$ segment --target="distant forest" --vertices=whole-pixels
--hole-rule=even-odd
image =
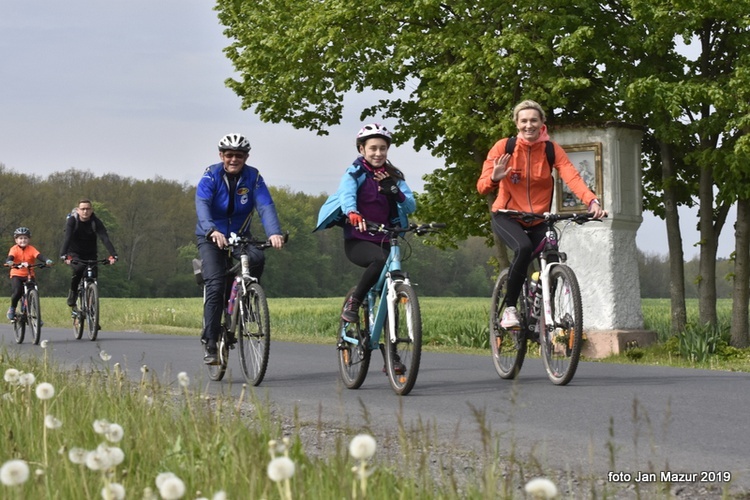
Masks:
[[[96,215],[102,219],[118,252],[119,261],[115,266],[99,268],[101,296],[120,297],[182,297],[199,296],[201,292],[194,279],[191,262],[197,255],[195,236],[194,186],[163,179],[141,180],[110,174],[99,176],[87,171],[69,170],[42,178],[14,172],[0,163],[0,238],[5,239],[6,251],[13,245],[13,230],[25,225],[32,230],[31,242],[41,253],[57,262],[53,268],[38,271],[38,280],[42,296],[64,296],[70,280],[70,269],[59,261],[65,217],[82,197],[92,199]],[[268,250],[262,283],[270,297],[318,297],[341,296],[358,281],[361,271],[344,256],[341,229],[335,228],[313,233],[319,209],[326,197],[270,187],[284,229],[290,233],[289,243],[282,251]],[[408,259],[404,265],[421,296],[489,296],[495,274],[493,249],[487,247],[483,238],[470,238],[452,249],[440,249],[427,238],[409,237],[405,253]],[[669,297],[668,257],[638,254],[642,297]],[[718,297],[730,297],[732,284],[724,278],[732,271],[731,260],[718,263]],[[698,269],[697,260],[686,263],[687,297],[697,297],[695,278]],[[263,230],[257,227],[253,233],[262,238]],[[10,293],[9,280],[6,276],[6,292]],[[100,245],[100,257],[107,252]]]

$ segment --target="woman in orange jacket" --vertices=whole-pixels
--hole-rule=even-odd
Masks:
[[[501,139],[490,150],[484,163],[481,175],[477,183],[478,192],[484,196],[497,190],[497,196],[491,207],[493,232],[515,253],[510,268],[506,299],[506,306],[501,323],[502,328],[512,328],[520,325],[516,305],[533,251],[541,242],[545,235],[544,225],[539,221],[527,225],[501,211],[512,210],[539,213],[550,212],[554,186],[553,169],[557,170],[560,177],[575,195],[585,203],[595,218],[601,218],[606,214],[595,194],[589,190],[561,146],[550,141],[545,123],[546,117],[540,105],[534,101],[526,100],[514,107],[513,117],[518,130],[516,141],[512,154],[505,153],[508,139]],[[554,155],[547,155],[548,141],[554,149]],[[550,165],[548,157],[555,158],[554,165]]]

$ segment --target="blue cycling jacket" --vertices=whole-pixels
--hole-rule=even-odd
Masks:
[[[196,236],[207,237],[214,229],[228,236],[232,232],[243,235],[248,233],[253,210],[257,210],[267,237],[281,233],[281,227],[272,197],[257,168],[247,165],[243,165],[234,193],[229,194],[229,182],[221,162],[208,167],[199,182],[196,191],[195,200],[197,217]],[[234,208],[232,214],[228,213],[230,196],[234,196]],[[245,225],[242,234],[239,230]]]

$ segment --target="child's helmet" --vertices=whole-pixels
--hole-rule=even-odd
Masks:
[[[31,232],[29,228],[27,227],[20,227],[14,230],[14,238],[21,235],[25,235],[29,237],[31,236]]]
[[[391,141],[391,134],[384,125],[376,123],[366,124],[358,133],[356,140],[356,145],[358,152],[360,146],[364,144],[368,139],[375,138],[381,138],[385,140],[390,147]]]

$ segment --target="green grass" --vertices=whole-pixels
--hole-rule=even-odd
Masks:
[[[731,299],[719,300],[717,306],[719,322],[716,331],[709,331],[698,325],[698,300],[687,300],[689,326],[679,339],[670,334],[669,299],[644,299],[642,305],[645,329],[656,331],[660,342],[654,346],[632,350],[604,361],[612,362],[654,364],[727,370],[750,371],[750,349],[734,349],[727,345],[731,311]],[[464,352],[486,355],[488,348],[488,328],[489,298],[474,298],[420,297],[423,328],[423,343],[426,350],[450,352]],[[200,298],[178,299],[124,299],[102,298],[100,322],[105,330],[137,330],[152,333],[198,336],[200,331],[202,307]],[[334,343],[342,298],[269,298],[273,339],[278,340],[324,344]],[[71,327],[69,311],[63,298],[44,298],[41,304],[46,326]],[[719,335],[715,346],[706,345],[712,335]]]

